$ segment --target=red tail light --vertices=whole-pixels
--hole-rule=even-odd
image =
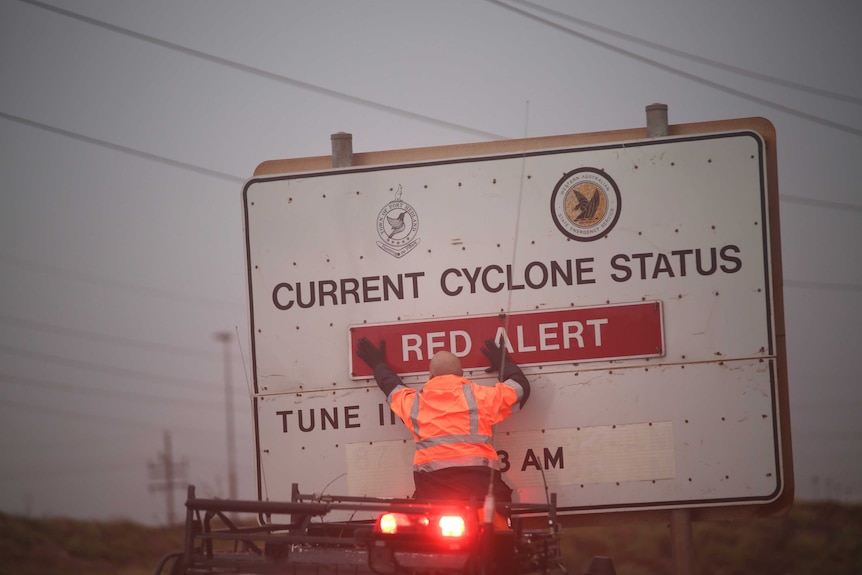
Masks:
[[[466,531],[466,524],[464,518],[460,516],[442,516],[439,521],[438,524],[440,528],[440,534],[445,537],[461,537],[465,535]]]
[[[461,538],[469,535],[469,525],[463,516],[452,514],[429,517],[423,514],[386,513],[379,516],[375,524],[375,531],[384,534],[405,534],[409,533],[420,534],[449,538]]]
[[[402,513],[386,513],[378,517],[376,525],[376,530],[382,533],[393,534],[411,530],[410,528],[416,526],[423,526],[428,524],[428,520],[423,516],[412,516]]]

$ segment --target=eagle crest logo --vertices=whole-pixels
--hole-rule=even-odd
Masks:
[[[615,225],[620,215],[621,199],[618,187],[608,174],[595,168],[580,168],[565,174],[557,183],[551,197],[551,214],[558,229],[569,238],[579,241],[592,241],[607,235]]]

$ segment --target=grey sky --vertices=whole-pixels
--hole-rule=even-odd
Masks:
[[[233,347],[240,495],[255,498],[253,435],[247,388],[248,345],[241,205],[241,184],[263,160],[329,154],[332,132],[353,132],[355,152],[641,127],[645,105],[668,103],[671,124],[764,115],[777,129],[789,374],[797,497],[861,498],[862,490],[860,409],[862,257],[862,95],[860,7],[850,2],[553,1],[522,2],[458,1],[278,2],[73,0],[58,2],[0,0],[0,443],[0,510],[16,513],[164,520],[164,496],[148,491],[148,464],[161,452],[164,429],[172,432],[174,457],[189,460],[189,479],[205,495],[227,495],[221,346],[212,334],[225,330],[240,334]]]

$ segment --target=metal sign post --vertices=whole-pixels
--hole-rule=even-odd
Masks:
[[[684,508],[670,509],[671,544],[675,575],[693,575],[693,551],[691,513],[690,509]],[[669,128],[668,111],[667,105],[656,103],[646,106],[647,132],[647,137],[652,138],[667,137]]]

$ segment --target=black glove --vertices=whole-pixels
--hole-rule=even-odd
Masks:
[[[481,349],[482,353],[487,357],[491,365],[485,371],[488,373],[496,371],[500,371],[499,380],[502,381],[513,380],[519,384],[523,391],[519,406],[523,407],[530,395],[531,390],[529,382],[521,369],[516,363],[506,356],[506,349],[501,338],[499,345],[490,339],[485,341],[485,348]]]
[[[356,352],[360,359],[361,359],[373,370],[380,364],[385,363],[385,341],[381,339],[379,349],[374,346],[367,338],[364,337],[359,340]]]
[[[501,339],[499,346],[491,339],[487,339],[485,342],[485,346],[480,350],[490,362],[490,367],[485,370],[487,374],[498,370],[502,371],[505,361],[505,348]]]

